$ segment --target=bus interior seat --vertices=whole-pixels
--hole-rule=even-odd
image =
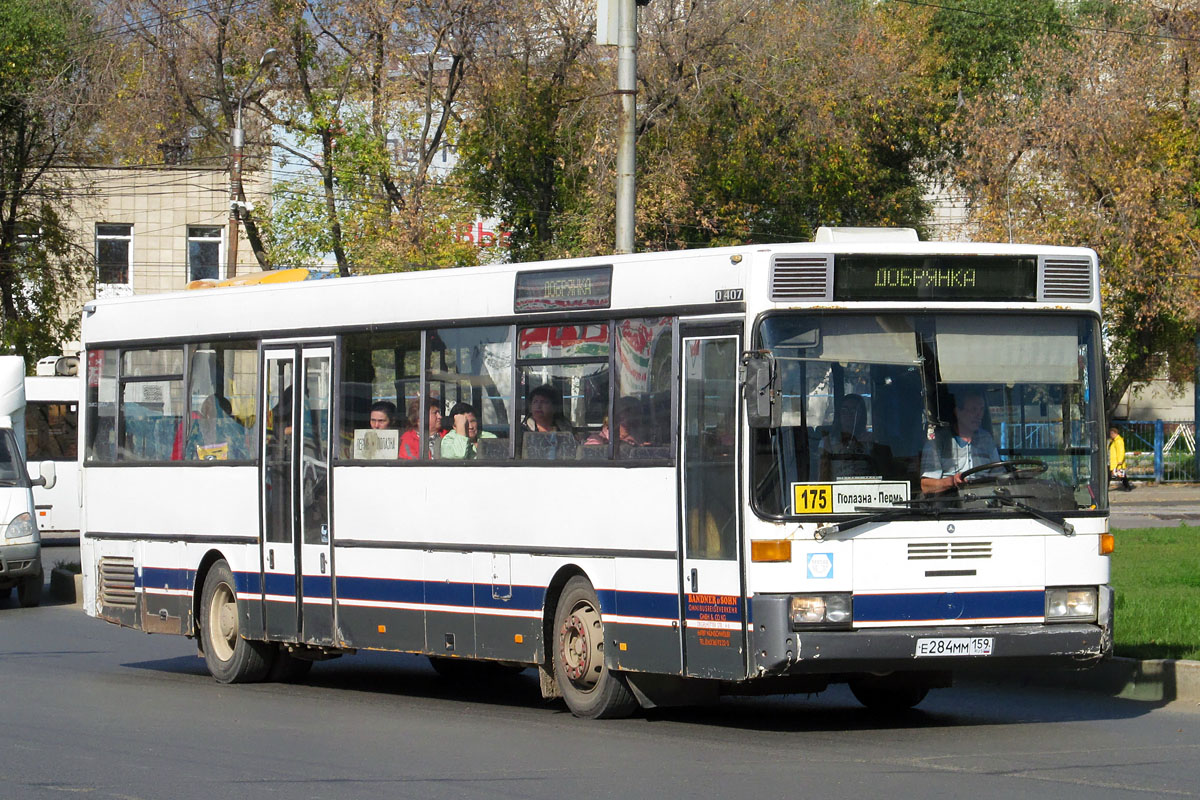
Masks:
[[[579,447],[578,454],[579,459],[585,461],[598,461],[607,459],[609,450],[608,444],[584,444]]]
[[[500,460],[506,460],[509,455],[509,440],[506,438],[502,439],[497,438],[493,439],[481,439],[477,441],[476,446],[477,459],[493,461]]]
[[[573,434],[566,432],[528,432],[523,435],[523,457],[528,460],[567,460],[576,458],[578,443]]]

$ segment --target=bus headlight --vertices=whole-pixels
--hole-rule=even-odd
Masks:
[[[26,512],[19,515],[11,520],[5,530],[4,539],[13,539],[31,537],[36,537],[37,532],[37,528],[32,516]]]
[[[852,602],[850,594],[822,594],[820,595],[795,595],[791,597],[790,617],[793,630],[812,627],[839,628],[849,628],[852,621]]]
[[[1093,587],[1088,588],[1047,588],[1045,598],[1045,617],[1047,622],[1097,621],[1097,589]]]

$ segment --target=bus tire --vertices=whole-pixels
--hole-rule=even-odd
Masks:
[[[589,581],[580,575],[568,580],[560,596],[555,613],[553,653],[554,673],[561,693],[570,711],[577,717],[591,719],[628,717],[639,706],[623,676],[608,669],[604,660],[605,635],[598,599]]]
[[[848,683],[852,693],[863,706],[872,711],[885,714],[896,714],[913,708],[925,699],[929,691],[929,687],[920,683],[909,680],[898,680],[895,676],[873,677],[853,680]]]
[[[38,574],[23,579],[18,586],[18,596],[21,607],[29,608],[39,606],[43,590],[44,576],[43,572],[39,570]]]
[[[205,661],[212,676],[220,683],[261,682],[267,675],[273,662],[274,646],[266,642],[247,640],[240,635],[240,617],[233,574],[226,560],[219,560],[212,565],[205,579],[201,602],[201,631]]]

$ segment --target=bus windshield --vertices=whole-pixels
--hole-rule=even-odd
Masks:
[[[925,508],[1001,514],[1020,513],[1022,508],[1054,513],[1104,508],[1107,502],[1104,466],[1098,323],[1093,317],[1055,314],[781,314],[766,316],[757,328],[755,347],[770,352],[776,363],[782,418],[780,427],[754,430],[752,475],[755,508],[767,517],[803,516],[818,509],[801,506],[804,484],[871,484],[892,487],[886,494],[860,492],[852,496],[931,501]],[[864,513],[879,501],[821,508],[824,513]]]

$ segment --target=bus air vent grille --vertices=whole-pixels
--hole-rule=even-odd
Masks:
[[[796,256],[777,255],[772,258],[770,277],[770,300],[775,301],[832,301],[833,256],[828,255]]]
[[[1046,301],[1090,302],[1093,296],[1092,275],[1092,264],[1089,258],[1044,256],[1040,259],[1038,300]]]
[[[909,542],[908,547],[908,560],[987,559],[991,558],[991,543],[978,541],[955,541],[951,542]]]
[[[102,606],[106,606],[131,608],[136,606],[136,569],[132,558],[106,557],[99,561],[99,598]]]

